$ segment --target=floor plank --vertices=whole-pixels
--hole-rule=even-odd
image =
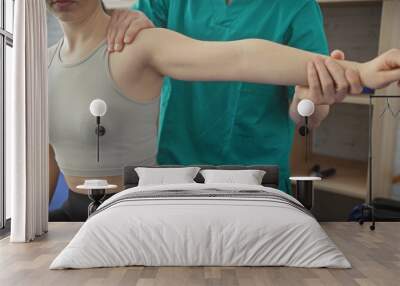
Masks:
[[[322,223],[323,227],[330,237],[345,254],[352,264],[353,268],[348,270],[334,269],[315,269],[272,267],[135,267],[100,269],[49,271],[48,267],[57,254],[63,249],[80,227],[81,223],[50,223],[48,234],[29,244],[10,244],[7,238],[0,241],[0,285],[5,286],[30,285],[64,285],[69,286],[82,285],[86,286],[97,285],[176,286],[182,286],[186,285],[197,286],[252,286],[281,285],[318,286],[322,285],[371,286],[399,286],[398,277],[400,270],[400,223],[393,222],[387,223],[378,223],[375,233],[370,231],[367,224],[363,226],[353,223],[336,222],[338,223]]]

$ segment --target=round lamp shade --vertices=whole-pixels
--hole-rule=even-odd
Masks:
[[[92,101],[90,105],[90,111],[93,116],[98,117],[98,116],[101,117],[105,115],[107,111],[107,106],[106,102],[100,99],[96,99]]]
[[[305,99],[303,100],[301,100],[297,107],[298,112],[301,116],[305,117],[309,117],[314,114],[315,109],[315,105],[314,104],[311,100]]]

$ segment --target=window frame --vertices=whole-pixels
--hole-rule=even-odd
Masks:
[[[0,236],[9,231],[10,222],[6,217],[6,201],[5,178],[5,173],[4,175],[5,167],[5,104],[6,82],[6,50],[7,46],[13,49],[13,34],[6,30],[6,0],[0,0],[0,11],[1,15],[0,28],[0,64],[1,62],[0,71]],[[15,0],[7,0],[13,2],[12,5],[15,6]],[[11,15],[12,18],[15,15]],[[13,10],[14,13],[14,7]]]

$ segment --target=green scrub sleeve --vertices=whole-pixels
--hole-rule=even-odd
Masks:
[[[328,42],[324,30],[324,26],[322,13],[318,3],[314,1],[307,1],[294,17],[286,34],[286,44],[292,47],[326,55],[329,54]],[[292,99],[294,94],[294,87],[288,87],[288,93],[289,99]]]
[[[138,0],[132,5],[131,9],[134,10],[138,10],[142,12],[158,27],[162,28],[166,28],[167,26],[168,18],[169,0]]]

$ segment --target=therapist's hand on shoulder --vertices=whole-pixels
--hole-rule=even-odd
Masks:
[[[141,30],[155,27],[151,20],[147,18],[145,14],[140,11],[122,10],[113,10],[111,14],[111,18],[107,34],[108,50],[111,52],[119,52],[123,50],[125,44],[129,44],[133,42],[135,38]]]
[[[299,125],[303,119],[297,112],[297,105],[302,99],[307,98],[315,102],[326,102],[328,105],[317,105],[314,114],[309,119],[310,128],[315,128],[319,126],[324,119],[328,116],[330,108],[329,105],[342,102],[348,94],[359,94],[363,91],[360,75],[358,71],[350,69],[346,69],[336,62],[335,60],[345,60],[344,52],[336,50],[331,53],[331,58],[324,59],[322,58],[318,58],[308,64],[307,71],[309,87],[296,86],[295,93],[290,109],[290,117]]]

